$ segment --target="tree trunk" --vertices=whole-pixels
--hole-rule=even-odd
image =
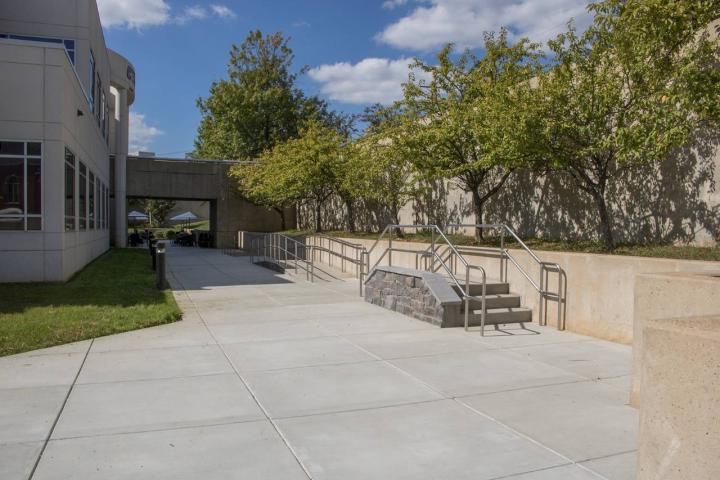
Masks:
[[[479,225],[483,223],[483,214],[484,204],[486,199],[480,196],[477,188],[472,190],[473,206],[473,210],[475,217],[475,223]],[[475,237],[477,241],[482,241],[484,238],[484,232],[482,228],[475,227]]]
[[[349,231],[353,234],[356,230],[355,219],[355,215],[354,204],[352,199],[346,199],[345,201],[347,212],[347,222]]]
[[[319,199],[316,200],[315,209],[315,232],[322,232],[321,211],[322,204]]]
[[[604,191],[593,189],[592,195],[598,211],[600,221],[599,228],[599,234],[603,242],[604,248],[609,251],[614,250],[615,248],[615,242],[612,229],[611,213],[604,196]]]
[[[286,217],[285,212],[283,208],[274,207],[275,211],[279,214],[281,223],[281,230],[283,231],[287,230],[286,221]]]

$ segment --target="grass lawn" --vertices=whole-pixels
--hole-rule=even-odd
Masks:
[[[621,244],[614,250],[609,252],[605,250],[600,242],[586,241],[561,241],[529,238],[523,240],[532,250],[622,255],[690,260],[720,261],[720,247],[705,247],[685,245],[659,245]],[[490,238],[482,242],[477,242],[473,236],[455,234],[447,236],[457,245],[492,246],[499,246],[499,240],[495,238]],[[329,231],[324,233],[331,236],[351,238],[377,239],[379,234],[375,233],[360,232],[352,233],[345,231]],[[418,233],[406,233],[402,240],[407,241],[429,243],[431,238],[430,233],[420,232]],[[290,231],[287,235],[310,235],[312,231]],[[512,248],[514,242],[508,240],[506,235],[506,246]]]
[[[2,286],[3,293],[0,297],[0,356],[12,354],[176,321],[181,317],[181,313],[170,290],[161,291],[155,288],[155,275],[151,268],[150,256],[145,249],[113,249],[102,255],[65,283],[26,283],[6,284]]]

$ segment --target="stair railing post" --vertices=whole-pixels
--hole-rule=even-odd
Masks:
[[[388,242],[389,242],[388,249],[388,266],[392,266],[392,241],[394,228],[391,228],[389,233]]]
[[[483,280],[482,287],[481,308],[482,306],[481,315],[481,336],[484,336],[484,331],[486,320],[486,315],[487,311],[486,304],[486,296],[487,276],[485,271],[483,268],[482,273],[482,278]]]
[[[310,279],[311,283],[314,283],[314,251],[312,255],[311,254],[311,258],[310,271],[311,269],[310,275]]]
[[[431,247],[433,252],[433,256],[431,258],[431,263],[430,270],[432,273],[435,269],[435,261],[436,259],[434,253],[436,252],[435,245],[435,229],[431,227]]]
[[[561,323],[561,317],[562,301],[561,297],[562,287],[562,276],[560,271],[558,269],[557,273],[558,279],[557,302],[558,309],[557,314],[557,330],[564,330],[564,323],[565,322]]]
[[[344,274],[345,270],[345,244],[341,244],[341,270]]]
[[[505,232],[504,228],[501,229],[500,244],[500,278],[502,282],[506,282],[508,280],[504,277],[506,276],[506,271],[504,267],[505,260],[504,238]]]
[[[298,252],[297,245],[298,247],[298,242],[295,242],[294,245],[294,267],[295,273],[297,276],[298,268]]]
[[[544,285],[544,267],[542,264],[540,267],[540,290],[539,294],[538,315],[538,325],[543,326],[543,303],[545,286]]]
[[[464,301],[465,299],[464,312],[464,323],[465,331],[468,331],[469,327],[469,313],[470,291],[470,270],[469,266],[466,266],[465,285],[465,296]]]

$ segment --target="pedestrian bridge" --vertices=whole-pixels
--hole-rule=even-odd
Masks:
[[[276,231],[281,229],[281,222],[279,214],[273,210],[257,206],[240,196],[234,183],[228,176],[230,167],[241,162],[226,160],[205,160],[128,156],[127,161],[127,182],[126,197],[176,200],[208,201],[210,205],[210,228],[217,248],[233,248],[237,243],[237,231]],[[294,210],[290,210],[286,213],[287,225],[294,225]]]

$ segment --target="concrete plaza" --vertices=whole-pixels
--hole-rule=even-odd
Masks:
[[[490,332],[486,337],[459,329],[442,329],[366,303],[358,295],[357,280],[310,283],[252,265],[247,257],[231,257],[214,250],[170,248],[168,262],[172,284],[185,317],[181,322],[13,356],[0,358],[0,479],[113,479],[449,479],[578,480],[634,478],[638,412],[627,405],[631,364],[630,347],[534,325]]]

